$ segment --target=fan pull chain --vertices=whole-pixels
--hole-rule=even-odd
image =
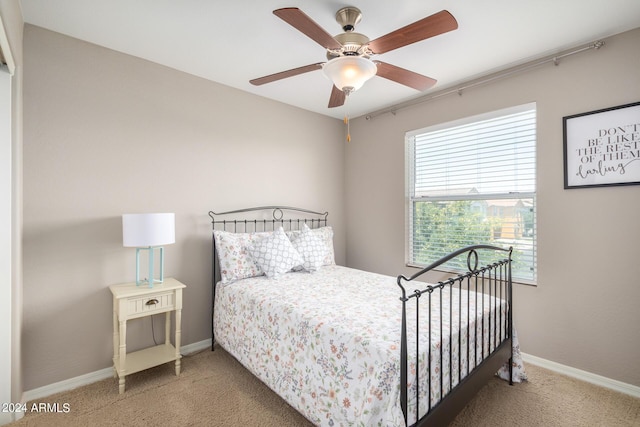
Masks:
[[[347,92],[346,91],[345,102],[345,108],[346,110],[344,118],[344,123],[347,127],[347,130],[346,141],[349,142],[351,141],[350,131],[349,110],[348,101],[349,97],[349,93]]]

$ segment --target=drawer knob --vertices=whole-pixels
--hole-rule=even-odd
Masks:
[[[155,299],[151,299],[145,303],[145,305],[149,306],[158,304],[158,300],[154,298]]]

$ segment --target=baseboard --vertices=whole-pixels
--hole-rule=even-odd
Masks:
[[[78,387],[82,386],[113,377],[114,373],[113,367],[105,368],[104,369],[65,380],[24,392],[22,402],[28,402],[50,396],[57,393],[74,389]]]
[[[211,339],[207,339],[196,343],[194,343],[184,346],[181,347],[181,354],[184,355],[190,355],[190,354],[198,352],[205,349],[210,349],[211,347]]]
[[[102,380],[113,377],[114,372],[113,367],[109,367],[97,371],[34,389],[23,392],[22,402],[28,402],[47,397],[60,392],[67,391]],[[188,355],[211,347],[211,338],[210,339],[187,345],[181,347],[181,355]]]
[[[522,353],[523,361],[558,373],[619,392],[638,398],[640,398],[640,387],[615,380],[585,371],[551,361],[535,356],[524,353]]]

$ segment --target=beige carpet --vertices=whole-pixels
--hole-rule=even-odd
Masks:
[[[311,424],[247,371],[233,357],[218,347],[215,352],[207,350],[183,358],[181,375],[176,377],[172,365],[168,364],[127,377],[127,391],[119,396],[116,379],[109,379],[27,404],[28,408],[41,403],[57,403],[61,411],[68,407],[68,413],[28,413],[12,426],[226,426],[305,427]],[[530,381],[512,386],[497,378],[490,381],[456,419],[452,425],[456,427],[479,426],[640,426],[640,400],[529,365],[527,371]]]

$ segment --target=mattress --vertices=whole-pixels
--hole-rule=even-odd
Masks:
[[[216,341],[254,374],[309,420],[319,426],[358,425],[404,426],[404,419],[400,405],[400,340],[402,308],[396,278],[333,265],[324,267],[314,273],[292,272],[273,280],[262,276],[216,285],[214,328]],[[432,292],[429,310],[425,300],[421,301],[420,316],[419,355],[411,350],[415,348],[416,310],[414,304],[409,304],[407,312],[409,344],[409,424],[416,421],[416,359],[419,367],[420,417],[432,407],[499,343],[500,330],[506,326],[505,303],[499,296],[456,288]]]

